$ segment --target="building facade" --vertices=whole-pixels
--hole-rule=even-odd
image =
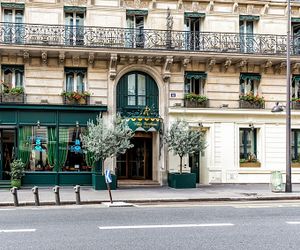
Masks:
[[[132,1],[114,0],[45,0],[15,1],[1,1],[0,46],[1,82],[0,116],[0,179],[7,179],[11,160],[17,157],[26,163],[26,174],[23,183],[30,184],[90,185],[92,171],[96,167],[90,156],[82,152],[80,136],[85,131],[87,121],[100,115],[110,122],[119,113],[135,131],[134,147],[125,154],[105,162],[120,178],[151,180],[165,185],[168,172],[178,171],[179,159],[171,153],[163,142],[163,134],[176,119],[185,119],[193,129],[200,129],[206,134],[207,146],[204,152],[191,155],[184,159],[184,171],[196,172],[198,183],[265,183],[270,181],[270,173],[274,170],[285,171],[285,115],[271,113],[272,107],[278,102],[285,106],[286,72],[286,59],[287,5],[285,1],[234,1],[136,0]],[[300,110],[300,59],[300,2],[292,1],[292,35],[291,54],[292,76],[292,136],[293,182],[300,182]]]

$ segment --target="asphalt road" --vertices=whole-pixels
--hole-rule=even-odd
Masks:
[[[107,208],[99,205],[89,206],[50,207],[32,208],[15,208],[0,209],[0,249],[6,250],[15,249],[70,249],[74,250],[95,249],[203,249],[287,249],[300,249],[300,203],[224,203],[220,205],[212,205],[198,206],[198,204],[188,204],[160,206],[146,206],[126,208]]]

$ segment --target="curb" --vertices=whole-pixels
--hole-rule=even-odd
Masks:
[[[172,198],[149,199],[136,199],[138,200],[131,199],[123,200],[117,199],[112,201],[117,202],[134,203],[139,204],[143,203],[144,204],[160,203],[185,202],[211,202],[234,201],[264,201],[281,200],[279,201],[287,200],[285,201],[292,200],[300,200],[300,196],[280,196],[282,197],[270,196],[261,197],[234,197],[200,198],[176,198],[172,199]],[[108,200],[89,200],[87,201],[81,201],[81,205],[96,204],[101,204],[110,201]],[[40,202],[40,206],[57,206],[54,201],[44,201]],[[35,202],[19,202],[19,207],[26,206],[35,206]],[[14,206],[14,202],[0,202],[0,207]],[[76,205],[76,201],[60,201],[61,205]]]

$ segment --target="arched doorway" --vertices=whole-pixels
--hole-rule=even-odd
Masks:
[[[117,112],[125,119],[139,120],[141,125],[135,128],[135,135],[131,142],[135,146],[130,149],[124,154],[117,157],[117,174],[119,179],[148,179],[152,180],[153,176],[153,153],[156,149],[154,143],[154,137],[158,133],[152,128],[148,130],[142,121],[159,117],[159,94],[157,85],[153,78],[147,74],[138,71],[128,73],[121,78],[118,83],[116,97],[117,95]]]

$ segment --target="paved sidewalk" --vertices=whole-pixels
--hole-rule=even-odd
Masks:
[[[293,184],[293,193],[272,193],[268,184],[215,184],[213,185],[200,185],[194,189],[174,189],[167,187],[123,187],[112,191],[112,196],[114,201],[121,201],[135,203],[161,202],[198,201],[236,201],[259,200],[283,200],[300,199],[300,184]],[[81,202],[88,204],[95,204],[109,201],[108,192],[104,190],[100,191],[96,191],[89,187],[81,187]],[[54,204],[55,198],[51,187],[40,187],[39,192],[41,205],[50,205]],[[30,187],[18,190],[18,196],[20,205],[34,205],[34,198]],[[61,187],[60,192],[60,197],[62,204],[75,204],[75,195],[73,187]],[[6,190],[0,190],[0,206],[13,206],[13,196],[7,188]]]

